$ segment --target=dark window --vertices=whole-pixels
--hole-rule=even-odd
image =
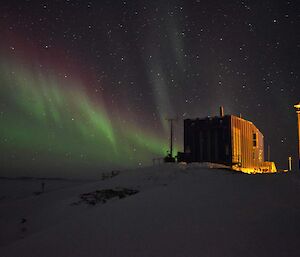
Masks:
[[[253,147],[257,147],[257,134],[255,133],[253,133]]]

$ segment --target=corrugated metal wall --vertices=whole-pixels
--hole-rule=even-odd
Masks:
[[[242,168],[256,168],[262,166],[264,159],[264,148],[263,135],[256,127],[253,123],[245,120],[241,118],[235,116],[231,116],[231,126],[232,148],[232,161],[234,165],[239,163]]]
[[[185,153],[189,154],[190,160],[188,161],[195,162],[210,162],[221,163],[226,164],[231,163],[231,155],[230,153],[231,145],[230,120],[229,115],[221,118],[214,118],[198,119],[192,120],[188,119],[184,121],[184,149]]]

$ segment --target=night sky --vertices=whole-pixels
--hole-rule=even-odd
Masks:
[[[218,107],[223,104],[226,114],[242,114],[243,118],[250,120],[261,130],[265,137],[265,143],[271,147],[271,158],[279,168],[286,168],[288,156],[292,155],[295,161],[297,152],[297,137],[296,116],[293,105],[300,101],[299,72],[300,37],[299,30],[300,13],[298,1],[201,1],[49,1],[11,1],[1,0],[0,7],[0,148],[1,173],[18,175],[35,174],[53,174],[62,176],[76,171],[86,173],[103,168],[134,167],[152,164],[152,158],[165,155],[168,147],[168,117],[177,117],[176,134],[176,150],[182,150],[182,129],[183,119],[218,115]]]

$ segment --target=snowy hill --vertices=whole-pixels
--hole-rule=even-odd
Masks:
[[[102,256],[106,257],[115,256],[129,257],[164,256],[226,256],[230,257],[249,256],[300,256],[300,177],[296,174],[249,175],[218,169],[210,169],[193,166],[182,166],[174,164],[166,164],[161,166],[125,171],[103,180],[96,181],[46,180],[44,193],[38,194],[40,187],[40,180],[27,181],[0,179],[0,253],[1,257],[54,256],[60,257],[75,256]]]

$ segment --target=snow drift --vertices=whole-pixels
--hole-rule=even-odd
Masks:
[[[46,181],[45,192],[38,195],[32,194],[40,185],[40,181],[0,180],[1,188],[10,183],[6,190],[0,190],[0,252],[2,257],[23,256],[63,257],[72,256],[138,257],[155,256],[226,256],[230,257],[235,256],[300,256],[299,241],[300,243],[300,179],[296,173],[284,174],[250,175],[219,169],[211,169],[189,165],[166,164],[155,167],[124,171],[111,178],[97,181],[74,181],[68,180]],[[81,203],[75,205],[71,203],[80,201],[82,195],[98,191],[103,197],[103,191],[110,196],[106,200],[90,204]],[[120,188],[128,189],[126,197],[114,197],[120,193]],[[22,195],[16,192],[22,190]]]

